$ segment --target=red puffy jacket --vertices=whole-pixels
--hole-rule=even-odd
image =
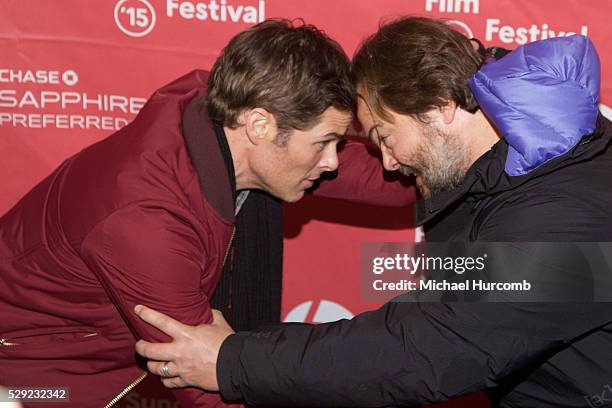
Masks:
[[[145,304],[192,325],[212,321],[209,300],[215,288],[233,233],[233,199],[226,169],[212,128],[204,129],[201,148],[210,153],[202,176],[192,166],[183,136],[182,114],[189,100],[205,93],[207,72],[195,71],[157,91],[132,123],[111,136],[71,157],[31,191],[0,220],[0,384],[9,386],[70,387],[70,405],[82,407],[111,406],[140,382],[147,373],[137,365],[134,350],[135,338],[167,342],[168,337],[140,320],[133,312],[134,304]],[[405,189],[397,183],[384,183],[380,163],[366,152],[361,144],[346,147],[339,177],[321,190],[323,194],[339,197],[355,195],[359,185],[364,189],[359,201],[377,203],[393,194],[393,204],[408,204],[414,200],[414,189]],[[176,397],[187,406],[223,406],[218,396],[193,389],[176,390]],[[212,187],[207,191],[201,191],[199,180],[201,176]]]

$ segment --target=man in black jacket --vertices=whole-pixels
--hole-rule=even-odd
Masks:
[[[378,310],[351,319],[320,325],[290,324],[234,334],[218,314],[212,327],[187,327],[142,306],[136,309],[141,317],[174,337],[173,344],[138,343],[137,352],[152,360],[170,361],[170,377],[163,380],[168,387],[194,385],[209,390],[219,390],[227,400],[243,400],[250,404],[317,406],[408,406],[441,401],[484,389],[495,405],[503,407],[557,407],[612,406],[612,305],[597,300],[589,263],[573,243],[612,240],[612,129],[609,122],[598,115],[599,61],[591,42],[581,35],[538,42],[521,47],[497,61],[475,50],[468,40],[439,21],[406,17],[385,25],[364,43],[353,60],[361,98],[358,115],[371,141],[381,148],[385,168],[414,176],[424,199],[417,205],[417,222],[425,227],[428,241],[509,242],[513,243],[497,253],[493,268],[515,272],[547,286],[527,302],[399,302],[390,302]],[[161,375],[161,363],[151,360],[149,370]],[[580,289],[574,297],[567,285]],[[560,243],[553,245],[520,243]]]

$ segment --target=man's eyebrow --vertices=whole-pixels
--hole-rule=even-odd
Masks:
[[[324,135],[323,137],[333,137],[337,139],[343,139],[348,132],[348,127],[344,134],[340,134],[336,132],[331,132]]]

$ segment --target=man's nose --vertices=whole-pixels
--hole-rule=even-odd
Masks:
[[[400,165],[398,161],[388,152],[386,152],[383,148],[382,152],[383,166],[386,170],[391,171],[395,171],[399,169]]]
[[[319,162],[319,166],[325,171],[333,171],[337,169],[339,161],[338,160],[337,150],[335,145],[331,144],[325,149],[323,156]]]

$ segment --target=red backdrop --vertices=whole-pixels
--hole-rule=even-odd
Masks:
[[[573,33],[587,34],[598,47],[602,63],[602,110],[609,118],[612,103],[610,25],[612,2],[608,0],[480,0],[252,0],[109,0],[96,2],[77,0],[1,0],[0,5],[0,161],[0,214],[4,213],[27,191],[65,158],[118,129],[133,118],[149,95],[158,87],[195,68],[209,69],[221,48],[234,34],[267,17],[300,18],[323,29],[339,41],[350,56],[364,36],[375,31],[380,19],[405,14],[417,14],[449,19],[461,30],[480,39],[486,46],[499,45],[512,48],[529,41]],[[383,241],[414,241],[411,209],[385,209],[361,206],[308,197],[299,203],[286,206],[285,273],[283,300],[283,319],[293,321],[321,322],[348,317],[378,305],[361,303],[359,293],[359,247],[362,242]],[[121,407],[172,407],[177,404],[152,379],[124,399]],[[478,395],[450,404],[454,406],[483,406],[484,397]]]

